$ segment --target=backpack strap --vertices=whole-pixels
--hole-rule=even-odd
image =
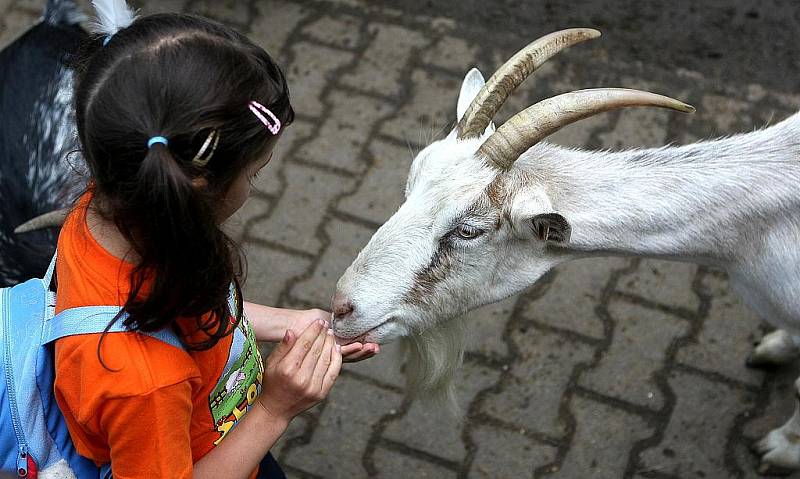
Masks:
[[[106,330],[110,333],[121,332],[129,332],[122,322],[127,318],[127,313],[123,313],[109,328],[108,325],[120,312],[122,308],[118,306],[84,306],[65,310],[48,320],[44,332],[43,343],[49,343],[67,336],[92,333],[100,333]],[[140,332],[183,350],[185,347],[175,332],[168,328],[153,332]]]
[[[57,255],[57,251],[56,249],[43,279],[45,290],[49,291],[55,270]]]

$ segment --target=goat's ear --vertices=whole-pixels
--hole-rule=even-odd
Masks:
[[[534,216],[531,220],[531,224],[533,232],[540,240],[560,244],[564,244],[569,241],[571,233],[571,227],[566,219],[562,215],[555,213],[548,213]]]
[[[457,121],[460,121],[469,106],[485,83],[484,77],[477,68],[472,68],[466,75],[462,83],[457,105]]]

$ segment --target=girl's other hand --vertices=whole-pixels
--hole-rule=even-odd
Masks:
[[[341,346],[341,353],[344,362],[356,362],[373,357],[380,352],[380,346],[375,343],[365,343],[355,342]],[[312,310],[296,311],[296,316],[288,327],[295,330],[301,330],[318,320],[330,321],[332,317],[330,312],[319,309],[310,309]]]
[[[327,322],[320,320],[312,323],[297,337],[293,330],[287,330],[283,339],[268,357],[265,373],[264,389],[258,399],[261,405],[268,414],[276,419],[288,422],[297,415],[319,403],[327,396],[340,372],[342,357]]]

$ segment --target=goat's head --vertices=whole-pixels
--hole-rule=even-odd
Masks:
[[[446,320],[484,304],[500,300],[530,285],[562,259],[571,234],[569,219],[562,216],[556,207],[559,186],[546,183],[546,177],[528,169],[514,168],[514,162],[524,153],[528,156],[555,154],[559,151],[539,141],[571,122],[611,109],[632,106],[659,106],[689,112],[694,110],[682,102],[651,93],[622,89],[582,90],[559,95],[529,107],[495,130],[492,119],[510,93],[543,62],[566,47],[600,35],[592,29],[569,29],[540,38],[515,55],[485,83],[480,71],[473,69],[464,78],[457,106],[457,125],[447,137],[422,149],[412,164],[406,187],[406,200],[399,210],[379,229],[339,281],[333,303],[335,333],[342,342],[360,340],[385,343],[406,335],[416,339],[440,331]]]

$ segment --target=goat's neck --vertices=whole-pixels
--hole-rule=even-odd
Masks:
[[[555,211],[565,216],[572,226],[572,235],[568,249],[578,254],[614,254],[647,256],[723,265],[741,256],[745,248],[758,247],[767,231],[776,224],[791,222],[800,226],[800,160],[800,115],[795,117],[769,129],[723,139],[677,147],[600,153],[564,149],[547,145],[541,150],[557,149],[524,161],[533,173],[543,174]]]

